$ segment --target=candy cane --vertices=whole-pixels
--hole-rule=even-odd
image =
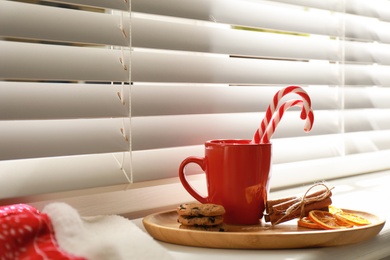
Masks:
[[[269,105],[266,111],[266,114],[260,125],[260,126],[255,133],[253,138],[252,141],[254,143],[259,143],[264,133],[264,132],[272,118],[273,115],[281,99],[286,95],[290,93],[295,93],[301,96],[305,102],[306,102],[308,107],[311,107],[311,101],[309,96],[305,90],[298,86],[289,86],[279,91],[274,95],[273,100],[273,102]],[[301,117],[302,119],[306,118],[306,111],[302,110]]]
[[[311,130],[314,120],[314,115],[312,110],[305,101],[299,100],[290,100],[281,105],[277,112],[273,114],[272,120],[270,125],[269,123],[260,141],[260,143],[269,143],[270,139],[275,131],[277,126],[282,118],[285,111],[291,107],[295,106],[299,106],[303,108],[302,109],[301,115],[303,114],[306,116],[301,119],[306,119],[304,130],[305,131],[307,132]]]

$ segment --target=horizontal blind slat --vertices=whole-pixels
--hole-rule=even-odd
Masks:
[[[0,160],[5,160],[27,158],[33,158],[70,155],[101,153],[118,152],[129,151],[130,147],[129,141],[124,137],[121,128],[124,131],[129,128],[130,124],[129,120],[119,118],[115,119],[90,119],[86,120],[82,119],[68,120],[14,121],[0,121],[0,141],[1,145],[0,154]]]
[[[156,82],[185,82],[208,83],[251,84],[299,84],[303,85],[307,84],[336,85],[340,83],[340,67],[336,64],[321,62],[304,62],[238,58],[233,58],[221,55],[219,56],[213,56],[198,54],[189,54],[167,53],[140,51],[134,51],[132,54],[132,62],[134,65],[132,72],[133,81]],[[379,65],[373,70],[369,65],[345,64],[345,84],[350,85],[369,85],[390,86],[390,66]]]
[[[59,3],[70,4],[78,6],[83,6],[96,7],[105,9],[107,8],[112,9],[116,9],[125,11],[129,11],[129,1],[127,0],[108,0],[110,1],[104,0],[45,0],[48,2]]]
[[[345,154],[357,154],[368,153],[372,152],[373,153],[384,150],[390,150],[390,142],[388,137],[390,133],[390,130],[382,130],[382,132],[378,129],[374,131],[367,131],[355,132],[348,134],[345,138]]]
[[[350,85],[361,85],[389,87],[390,85],[390,66],[380,65],[374,65],[374,67],[371,65],[348,64],[344,66],[345,76],[345,84]]]
[[[356,154],[327,158],[321,158],[314,160],[294,162],[290,163],[273,165],[272,174],[272,178],[270,186],[274,188],[283,188],[290,187],[293,185],[302,185],[302,180],[305,180],[305,183],[310,184],[342,177],[346,177],[360,174],[386,170],[390,168],[390,162],[388,159],[390,155],[390,150],[384,150],[382,151]]]
[[[345,129],[346,132],[363,131],[368,131],[383,130],[390,129],[390,109],[377,109],[371,108],[373,109],[360,109],[346,110],[344,111]]]
[[[385,0],[373,0],[369,1],[363,0],[350,0],[346,1],[332,0],[323,1],[301,0],[277,0],[276,1],[288,4],[292,4],[301,6],[312,7],[325,10],[341,12],[345,9],[345,12],[352,14],[363,16],[374,17],[386,21],[390,21],[390,5],[389,1]],[[345,1],[345,8],[342,6]]]
[[[345,44],[345,61],[360,63],[374,63],[382,65],[390,65],[390,44],[382,44],[374,42],[375,43],[369,42],[359,42],[347,41],[343,44]]]
[[[390,129],[386,129],[387,130],[350,132],[343,134],[333,134],[317,136],[307,136],[287,138],[281,138],[273,140],[273,151],[274,155],[273,162],[276,164],[289,163],[299,161],[312,160],[317,159],[335,157],[363,153],[375,152],[390,149],[390,142],[388,137],[390,133]]]
[[[388,32],[390,29],[390,22],[384,22],[371,18],[366,18],[351,16],[347,16],[345,19],[345,29],[346,37],[352,39],[373,41],[390,44],[390,37]]]
[[[0,1],[0,34],[4,37],[11,37],[47,41],[55,41],[71,43],[103,44],[112,45],[129,46],[129,35],[122,32],[121,23],[124,31],[128,33],[130,24],[129,17],[125,17],[121,22],[121,16],[109,14],[89,12],[62,8],[58,8],[6,1]]]
[[[194,115],[164,116],[132,118],[132,148],[134,151],[139,150],[154,149],[168,147],[193,145],[198,144],[210,139],[230,138],[237,139],[252,139],[253,135],[258,127],[264,115],[263,113],[236,113],[232,114],[214,114]],[[310,133],[305,133],[303,129],[304,121],[300,119],[300,111],[291,111],[285,114],[274,135],[273,138],[313,135],[330,134],[340,132],[341,128],[338,116],[337,111],[317,111],[315,115],[316,119],[314,127]],[[158,134],[155,133],[158,128]]]
[[[63,192],[64,191],[88,189],[100,187],[106,187],[114,185],[119,185],[123,190],[128,184],[128,180],[122,169],[123,166],[129,167],[130,161],[129,153],[103,154],[99,154],[80,156],[57,157],[47,158],[40,160],[29,159],[21,160],[2,161],[0,164],[0,182],[1,190],[0,199],[13,198],[19,198],[25,196]],[[128,177],[131,178],[131,173]],[[124,162],[122,166],[123,157]]]
[[[222,27],[217,27],[207,23],[202,25],[198,22],[188,23],[184,23],[140,17],[133,17],[132,22],[132,43],[134,47],[190,51],[254,56],[287,58],[296,59],[315,59],[338,60],[338,44],[335,40],[313,38],[311,37],[241,30]],[[285,47],[284,42],[289,42],[289,48]]]
[[[198,0],[196,6],[192,5],[190,0],[169,0],[164,2],[164,4],[153,4],[153,0],[132,0],[132,11],[150,13],[169,16],[181,17],[200,20],[215,21],[222,23],[252,27],[265,28],[285,31],[311,33],[326,35],[338,35],[339,20],[336,17],[323,14],[313,14],[306,11],[302,8],[297,8],[293,9],[273,6],[273,5],[263,1],[259,2],[247,1],[236,0],[216,0],[212,1],[204,0]],[[273,19],[276,17],[283,17],[283,19]],[[237,15],[239,13],[246,15]],[[288,23],[283,21],[289,21]]]
[[[344,94],[344,100],[345,108],[350,109],[378,108],[388,109],[390,106],[389,99],[390,101],[390,88],[382,87],[372,87],[368,86],[358,87],[347,86],[343,88]]]
[[[230,58],[227,56],[211,56],[199,54],[186,54],[134,51],[132,54],[132,80],[135,82],[139,81],[150,82],[181,82],[214,83],[249,84],[317,84],[334,85],[339,83],[338,74],[338,69],[335,65],[324,63],[295,62],[258,59]]]
[[[207,84],[203,85],[191,84],[172,84],[134,83],[132,86],[132,100],[131,109],[133,117],[150,116],[169,115],[203,114],[226,113],[257,112],[266,110],[275,93],[284,86],[241,86],[217,85]],[[315,86],[305,87],[312,100],[314,110],[330,110],[339,109],[340,105],[337,96],[339,89],[334,87]],[[350,102],[366,100],[367,107],[371,107],[372,101],[361,97]],[[288,98],[299,98],[297,94],[292,94],[280,101],[283,102]],[[174,98],[172,98],[172,93],[175,93]],[[180,110],[176,109],[180,106]]]
[[[265,111],[276,92],[285,86],[234,86],[215,84],[216,85],[209,84],[201,85],[197,84],[147,83],[134,83],[132,86],[132,96],[131,111],[133,117],[173,115],[203,114],[226,113],[254,112]],[[345,99],[343,102],[346,109],[360,109],[381,108],[386,109],[390,108],[390,88],[380,87],[373,88],[366,86],[359,87],[355,86],[346,86],[342,88],[317,85],[311,85],[305,88],[311,98],[314,110],[335,110],[340,109],[342,105],[338,95],[342,91],[344,94]],[[292,94],[285,98],[300,98],[296,95]],[[172,93],[175,93],[174,98],[172,98]]]
[[[129,82],[129,51],[125,51],[96,48],[59,46],[55,45],[39,44],[33,44],[13,42],[6,42],[0,41],[0,47],[2,51],[0,53],[0,79],[47,80],[65,80],[108,81]],[[124,65],[120,62],[123,56]]]
[[[129,117],[129,111],[128,107],[129,101],[129,85],[93,84],[74,84],[18,82],[0,82],[0,120],[43,119],[95,118],[102,117],[110,118],[115,117]],[[120,97],[117,93],[121,93]]]

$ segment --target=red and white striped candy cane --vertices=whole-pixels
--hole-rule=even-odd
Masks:
[[[314,120],[314,115],[312,110],[305,101],[294,99],[296,100],[292,100],[288,101],[281,105],[277,111],[273,116],[271,122],[267,127],[260,141],[260,143],[269,143],[270,140],[276,129],[276,128],[280,121],[283,116],[284,112],[291,107],[295,106],[299,106],[303,108],[302,109],[301,115],[304,113],[305,117],[301,119],[307,119],[305,124],[304,129],[307,132],[311,130]]]
[[[281,99],[286,95],[290,93],[295,93],[301,96],[305,102],[306,102],[308,107],[311,107],[311,100],[309,96],[305,90],[298,86],[289,86],[280,90],[274,95],[272,103],[270,103],[266,111],[265,117],[263,119],[260,125],[260,126],[255,133],[252,140],[253,143],[259,143],[263,135],[266,128],[271,120],[272,117]],[[302,119],[306,118],[306,111],[302,110],[301,117]]]

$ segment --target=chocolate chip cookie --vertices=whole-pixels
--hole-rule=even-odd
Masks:
[[[182,229],[190,230],[205,231],[223,232],[229,231],[226,225],[222,223],[222,224],[210,226],[200,225],[202,226],[196,225],[191,226],[187,225],[180,225],[179,228]]]
[[[177,213],[181,216],[201,216],[199,217],[206,216],[219,216],[224,214],[225,210],[223,206],[209,203],[209,204],[192,203],[188,203],[186,204],[181,204],[177,209]]]
[[[178,222],[182,224],[182,225],[195,226],[193,225],[202,226],[213,226],[221,224],[223,221],[223,216],[205,216],[201,217],[193,216],[187,216],[179,215],[178,220]]]

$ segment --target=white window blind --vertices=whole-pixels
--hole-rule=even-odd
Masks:
[[[130,66],[130,25],[129,4],[122,1],[76,1],[0,1],[0,195],[1,199],[110,186],[125,186],[131,181],[130,157],[130,102],[129,98]]]
[[[389,0],[359,1],[330,1],[174,0],[93,1],[89,0],[49,1],[1,1],[0,5],[0,168],[0,195],[4,198],[98,187],[140,187],[134,184],[155,185],[155,180],[177,181],[178,166],[186,156],[203,154],[203,142],[215,138],[238,138],[251,139],[276,91],[288,85],[301,85],[311,95],[315,118],[314,127],[309,134],[305,133],[297,109],[285,114],[272,139],[273,147],[272,189],[309,182],[389,169],[390,143],[390,41]],[[189,173],[196,174],[201,172],[195,167]]]
[[[190,155],[203,155],[203,141],[215,138],[238,138],[251,139],[276,91],[287,85],[302,85],[312,98],[315,120],[313,130],[307,135],[303,130],[303,123],[299,118],[299,111],[289,111],[284,117],[273,138],[273,168],[272,189],[309,182],[369,172],[389,168],[390,143],[389,139],[390,129],[390,88],[390,49],[389,40],[390,24],[388,20],[389,1],[308,1],[172,0],[159,1],[147,0],[132,0],[132,43],[134,50],[132,55],[132,138],[134,180],[142,181],[158,178],[175,177],[181,160]],[[198,173],[199,169],[194,168],[191,173]]]

